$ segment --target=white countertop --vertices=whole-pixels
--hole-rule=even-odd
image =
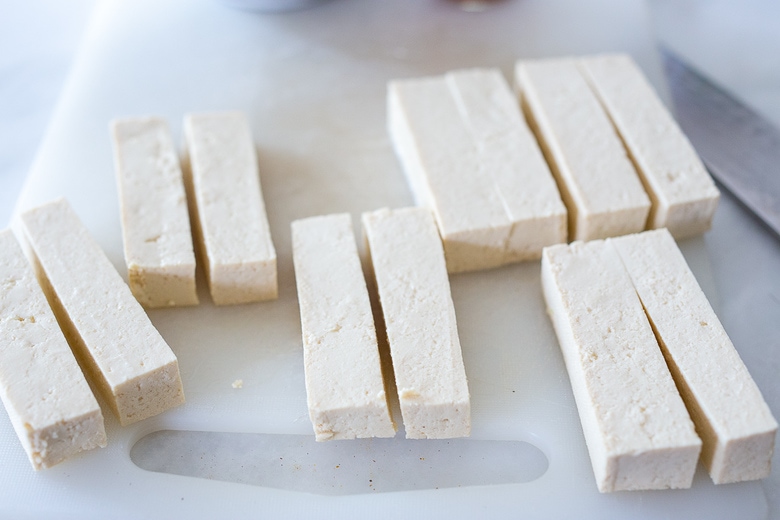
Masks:
[[[53,0],[34,0],[27,2],[0,0],[0,111],[0,223],[8,223],[16,199],[56,103],[94,4],[94,0],[71,0],[66,3]],[[780,278],[780,240],[768,231],[728,195],[724,194],[716,219],[715,229],[705,237],[720,298],[719,315],[764,394],[776,417],[780,417]],[[755,0],[746,2],[656,0],[649,3],[660,38],[780,126],[780,70],[776,56],[780,41],[780,4]],[[769,497],[770,517],[780,517],[780,459],[776,453],[773,474],[762,483]]]

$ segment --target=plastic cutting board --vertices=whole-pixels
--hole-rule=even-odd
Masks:
[[[65,195],[119,270],[125,274],[108,124],[113,117],[150,114],[167,117],[178,139],[185,112],[240,108],[249,116],[258,148],[262,184],[279,261],[280,300],[236,307],[214,308],[200,278],[200,307],[152,311],[150,317],[179,357],[187,405],[123,429],[106,410],[109,445],[42,472],[33,472],[3,410],[0,415],[0,516],[11,518],[199,518],[304,516],[469,518],[484,517],[543,518],[761,518],[767,509],[761,486],[756,482],[715,487],[700,466],[692,490],[598,494],[566,373],[541,297],[538,262],[452,277],[452,289],[472,396],[473,432],[471,439],[454,441],[406,441],[401,431],[394,440],[315,444],[306,412],[299,319],[292,266],[289,226],[292,219],[348,210],[356,219],[363,210],[411,205],[411,198],[385,132],[385,87],[389,79],[442,73],[452,69],[477,66],[499,66],[509,78],[515,59],[608,51],[630,51],[658,89],[663,89],[644,4],[638,1],[510,0],[492,3],[484,13],[470,13],[445,0],[334,0],[307,11],[270,15],[234,11],[207,0],[133,1],[101,3],[17,207],[23,209]],[[262,435],[198,434],[162,446],[146,438],[134,451],[135,460],[161,460],[158,470],[213,477],[206,479],[143,470],[129,458],[136,441],[157,430],[233,432]],[[698,238],[683,245],[687,258],[710,294],[712,285],[704,241]],[[241,476],[252,471],[262,477],[253,485],[213,480],[252,481]],[[225,459],[203,467],[204,458]],[[233,461],[233,472],[218,468]]]

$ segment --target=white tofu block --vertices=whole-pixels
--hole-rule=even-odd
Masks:
[[[292,224],[293,257],[301,318],[307,402],[317,441],[374,437],[394,437],[396,430],[389,408],[381,366],[375,326],[371,306],[349,214],[339,214],[296,220]]]
[[[718,484],[764,478],[770,474],[773,451],[778,425],[770,410],[669,232],[663,229],[611,240],[627,269],[655,332],[668,365],[703,441],[702,459],[714,482]]]
[[[14,429],[35,469],[48,468],[82,451],[106,446],[106,435],[101,410],[63,335],[29,264],[11,231],[0,231],[0,395]]]
[[[111,263],[63,198],[23,213],[21,219],[27,239],[34,253],[39,279],[65,335],[86,375],[110,406],[123,426],[158,414],[185,402],[176,356],[160,335]]]
[[[589,240],[632,233],[645,229],[651,203],[615,129],[573,59],[549,59],[517,62],[516,80],[521,96],[521,103],[546,155],[568,210],[570,240]]]
[[[185,174],[189,192],[193,225],[212,298],[216,305],[240,304],[278,298],[276,254],[272,241],[260,184],[256,151],[249,125],[244,115],[236,111],[187,115],[184,120],[184,131],[188,153]]]
[[[571,383],[599,491],[642,490],[690,487],[702,444],[667,367],[631,281],[616,252],[603,241],[546,247],[542,259],[542,285],[545,299],[560,345]]]
[[[137,300],[147,308],[192,305],[198,305],[195,278],[196,265],[185,190],[178,156],[167,123],[159,118],[146,117],[116,120],[111,125],[116,173],[119,193],[125,257],[130,288]]]
[[[405,208],[364,213],[362,219],[385,323],[403,420],[407,438],[448,438],[469,436],[470,432],[470,397],[457,329],[456,318],[443,251],[433,216],[428,208]]]
[[[443,242],[448,270],[454,272],[483,269],[523,260],[540,258],[543,246],[566,241],[566,212],[551,173],[509,87],[497,69],[476,69],[451,72],[443,76],[390,82],[388,89],[388,127],[392,141],[418,205],[433,209]]]
[[[652,201],[648,225],[650,229],[666,227],[677,239],[700,234],[710,229],[719,198],[719,192],[691,144],[630,56],[621,54],[589,57],[579,61],[580,67],[604,106],[621,137]]]

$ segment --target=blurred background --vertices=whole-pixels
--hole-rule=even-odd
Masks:
[[[43,136],[59,95],[65,85],[69,71],[97,0],[28,0],[24,1],[0,0],[0,227],[5,227],[12,213],[15,201]],[[780,126],[780,67],[777,56],[780,51],[780,2],[769,0],[647,0],[657,37],[677,50],[743,100]],[[473,6],[474,2],[467,2],[464,7]]]

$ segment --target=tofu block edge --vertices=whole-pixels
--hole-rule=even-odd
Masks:
[[[668,230],[660,229],[609,240],[623,262],[643,304],[673,376],[703,441],[702,460],[715,484],[761,479],[769,475],[778,425],[760,392]]]
[[[362,220],[385,324],[397,389],[407,439],[469,437],[471,430],[471,412],[470,397],[444,256],[432,213],[426,208],[405,208],[394,210],[383,209],[363,214]]]
[[[0,231],[0,395],[14,429],[34,469],[49,468],[81,452],[108,445],[102,412],[62,333],[20,245],[10,230]]]
[[[297,219],[291,225],[295,274],[301,320],[305,380],[309,415],[317,441],[377,437],[395,437],[396,429],[389,407],[371,306],[349,213]]]
[[[599,491],[690,488],[701,448],[701,442],[665,363],[629,278],[616,254],[600,241],[547,247],[542,258],[542,288],[549,314],[559,342],[571,383]],[[569,283],[583,277],[588,284]],[[581,292],[596,290],[587,298]],[[614,309],[605,311],[604,305],[611,305]],[[612,297],[621,294],[619,303]],[[620,374],[625,380],[614,380]],[[631,336],[631,345],[625,342]]]
[[[122,425],[131,424],[184,403],[184,394],[176,356],[159,333],[118,273],[65,199],[59,199],[22,213],[21,220],[27,241],[34,254],[34,262],[41,285],[85,374],[112,409]]]

